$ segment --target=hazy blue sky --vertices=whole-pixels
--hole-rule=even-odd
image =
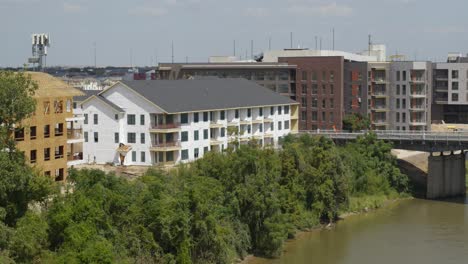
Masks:
[[[245,55],[245,51],[250,49],[250,40],[254,40],[254,51],[257,53],[268,48],[268,38],[272,38],[272,48],[277,49],[289,47],[289,31],[294,33],[294,46],[315,47],[315,35],[323,37],[323,49],[331,47],[331,27],[336,29],[336,49],[351,51],[362,51],[367,45],[367,35],[372,33],[375,42],[387,44],[387,53],[404,53],[411,59],[433,59],[444,60],[448,51],[468,52],[468,20],[466,16],[468,8],[468,0],[340,0],[331,1],[321,0],[118,0],[0,0],[0,67],[22,65],[31,53],[30,33],[51,33],[52,46],[47,60],[49,65],[93,65],[93,42],[97,43],[97,65],[130,65],[130,50],[132,50],[134,65],[147,65],[157,56],[158,62],[171,60],[171,41],[174,41],[176,61],[185,61],[187,55],[189,61],[206,61],[209,55],[231,55],[233,51],[233,39],[237,44],[237,52]]]

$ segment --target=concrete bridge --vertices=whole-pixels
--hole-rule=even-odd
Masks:
[[[378,139],[393,143],[394,148],[408,150],[429,152],[428,163],[428,171],[426,185],[426,198],[431,199],[443,198],[464,195],[466,194],[465,176],[466,170],[465,164],[466,158],[465,150],[468,150],[468,132],[438,132],[416,131],[371,131],[376,134]],[[300,131],[300,134],[307,134],[327,137],[339,144],[354,140],[359,136],[364,136],[367,132],[349,132],[325,130],[316,130],[312,131]]]

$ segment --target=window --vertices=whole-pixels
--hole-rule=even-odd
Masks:
[[[182,124],[188,124],[188,115],[189,114],[185,113],[180,115],[181,123]]]
[[[247,131],[250,135],[251,131],[251,125],[248,125],[247,127]]]
[[[210,152],[209,151],[209,147],[204,147],[204,153]]]
[[[334,100],[332,97],[329,101],[329,106],[330,108],[334,108]]]
[[[50,113],[50,103],[49,101],[45,101],[44,104],[44,114],[47,115]]]
[[[318,92],[318,84],[312,84],[311,89],[311,93],[312,95],[316,95]]]
[[[88,114],[84,114],[84,124],[88,124]]]
[[[141,162],[144,162],[142,163],[146,162],[145,152],[142,151],[141,154],[140,158]]]
[[[206,141],[209,137],[209,130],[208,129],[204,129],[203,132],[203,137]]]
[[[62,136],[63,134],[63,123],[57,123],[55,126],[55,136]]]
[[[221,127],[221,137],[225,137],[226,128],[225,130],[224,126],[222,129]]]
[[[278,106],[278,115],[282,115],[282,106]]]
[[[247,117],[251,117],[251,110],[249,107],[247,110]]]
[[[307,84],[303,83],[302,85],[301,83],[301,89],[300,93],[303,95],[306,95],[307,93]]]
[[[396,95],[400,95],[400,85],[396,85]]]
[[[313,108],[317,108],[318,106],[318,99],[317,98],[313,98],[312,101],[311,107]]]
[[[235,111],[235,118],[238,119],[239,117],[239,111],[237,108]]]
[[[199,113],[193,113],[194,123],[198,123],[199,121]]]
[[[115,114],[114,117],[115,120],[118,120],[119,119],[118,114]]]
[[[88,132],[84,132],[84,141],[87,142],[88,142]]]
[[[195,159],[199,157],[199,148],[195,148],[194,151],[194,157]]]
[[[30,153],[30,162],[32,163],[36,163],[37,155],[37,151],[35,150],[31,150]]]
[[[307,119],[307,112],[306,111],[302,111],[301,114],[301,121],[306,121]]]
[[[260,124],[259,127],[259,132],[261,132],[262,134],[263,130],[263,124]]]
[[[460,83],[456,82],[452,82],[452,90],[458,90],[459,89],[459,85],[458,84]]]
[[[317,73],[314,71],[312,71],[311,75],[311,79],[314,83],[314,80],[316,83],[317,79]]]
[[[452,70],[452,79],[458,79],[459,75],[459,71],[457,70]]]
[[[99,141],[98,132],[94,132],[94,142],[97,143]]]
[[[400,81],[400,71],[397,71],[396,74],[396,81]]]
[[[332,123],[334,122],[334,114],[335,113],[331,112],[329,114],[329,122]]]
[[[307,101],[305,97],[302,97],[301,100],[301,106],[303,107],[307,107]]]
[[[324,83],[322,86],[322,94],[326,94],[326,86]]]
[[[398,111],[396,114],[396,122],[400,122],[400,114]]]
[[[406,123],[406,113],[402,113],[402,122],[405,123]]]
[[[289,121],[284,121],[284,129],[289,129]]]
[[[127,124],[130,125],[134,125],[136,124],[135,115],[133,114],[128,114],[127,117]]]
[[[141,133],[140,136],[140,140],[141,144],[145,144],[145,133]]]
[[[458,93],[452,93],[452,101],[457,102],[458,100]]]
[[[188,131],[184,131],[182,132],[181,133],[181,141],[183,142],[187,142],[188,140]]]
[[[63,101],[59,100],[55,100],[54,103],[54,113],[62,113],[63,111]]]
[[[334,71],[330,71],[330,82],[333,82],[334,80]]]
[[[119,138],[119,134],[120,133],[116,132],[114,134],[114,143],[119,143],[120,139]]]
[[[270,131],[274,131],[274,123],[272,123],[274,122],[270,123]]]
[[[209,117],[210,121],[214,121],[214,115],[215,115],[213,111],[210,111],[209,113]]]
[[[194,132],[194,141],[198,141],[199,139],[199,132],[200,131],[196,130]]]
[[[259,108],[259,116],[262,117],[263,115],[263,108]]]
[[[311,121],[312,120],[313,121],[317,121],[318,119],[318,112],[316,111],[312,111]]]
[[[49,161],[50,159],[50,148],[44,148],[44,161]]]
[[[322,99],[322,108],[326,108],[326,99]]]
[[[402,81],[406,81],[406,71],[402,71]]]
[[[98,114],[94,114],[93,117],[93,124],[96,125],[98,124]]]
[[[184,160],[188,160],[189,156],[189,153],[187,149],[185,149],[181,151],[181,159]]]
[[[208,122],[208,112],[203,112],[203,120],[204,122]]]
[[[62,168],[60,169],[56,169],[55,172],[55,181],[63,181],[64,177],[64,169]]]
[[[145,115],[140,115],[140,125],[145,125]]]
[[[278,130],[282,130],[282,122],[280,121],[278,121]]]
[[[137,157],[136,159],[137,154],[136,156],[136,151],[132,151],[132,162],[136,162],[136,161]]]
[[[33,140],[37,138],[37,130],[36,128],[38,127],[34,126],[31,126],[30,129],[30,139]]]
[[[322,112],[322,120],[320,121],[325,122],[326,120],[326,113],[324,112]]]
[[[224,111],[220,111],[220,120],[225,120],[225,111],[223,110]]]
[[[64,148],[64,146],[58,146],[56,147],[55,148],[55,159],[59,159],[63,158]]]
[[[399,109],[400,107],[400,99],[396,99],[396,108]]]
[[[326,71],[323,71],[322,74],[322,81],[326,81]]]
[[[334,84],[330,84],[330,94],[333,95],[334,93]]]
[[[302,81],[307,81],[307,72],[306,71],[302,71]]]
[[[289,106],[284,106],[284,114],[289,114],[289,108],[290,110]]]
[[[406,95],[406,85],[402,85],[402,95]]]
[[[270,115],[274,115],[274,107],[270,107]]]
[[[136,133],[127,133],[127,143],[136,143]]]
[[[406,109],[406,99],[402,99],[402,109]]]

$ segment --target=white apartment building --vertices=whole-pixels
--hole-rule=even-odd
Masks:
[[[396,130],[430,130],[431,124],[432,83],[432,64],[429,62],[413,62],[400,61],[392,62],[390,67],[391,97],[390,111],[392,115],[390,119]]]
[[[243,144],[253,140],[264,146],[277,146],[279,138],[298,130],[298,112],[297,103],[255,83],[242,79],[212,79],[149,81],[122,81],[99,93],[90,97],[80,104],[85,118],[84,125],[84,159],[88,162],[119,164],[124,154],[123,165],[163,165],[192,161],[201,157],[209,151],[222,151],[232,143]]]

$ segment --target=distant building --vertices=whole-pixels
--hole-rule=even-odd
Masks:
[[[22,122],[23,128],[15,133],[15,139],[19,150],[23,151],[29,163],[33,166],[38,168],[47,176],[53,177],[57,181],[62,181],[66,180],[67,174],[67,166],[70,166],[82,160],[83,144],[83,133],[73,125],[80,119],[73,114],[73,96],[83,95],[80,91],[68,85],[62,81],[47,74],[36,72],[27,72],[33,80],[38,83],[38,90],[36,90],[34,97],[37,103],[35,114]]]
[[[253,140],[261,146],[278,146],[279,138],[298,131],[298,112],[297,103],[286,97],[282,96],[256,84],[242,79],[233,79],[205,78],[205,79],[161,81],[122,81],[98,94],[92,96],[80,103],[85,117],[84,125],[85,145],[84,157],[88,162],[105,163],[122,163],[126,165],[163,165],[191,161],[201,157],[208,151],[222,151],[232,144],[245,144]]]

